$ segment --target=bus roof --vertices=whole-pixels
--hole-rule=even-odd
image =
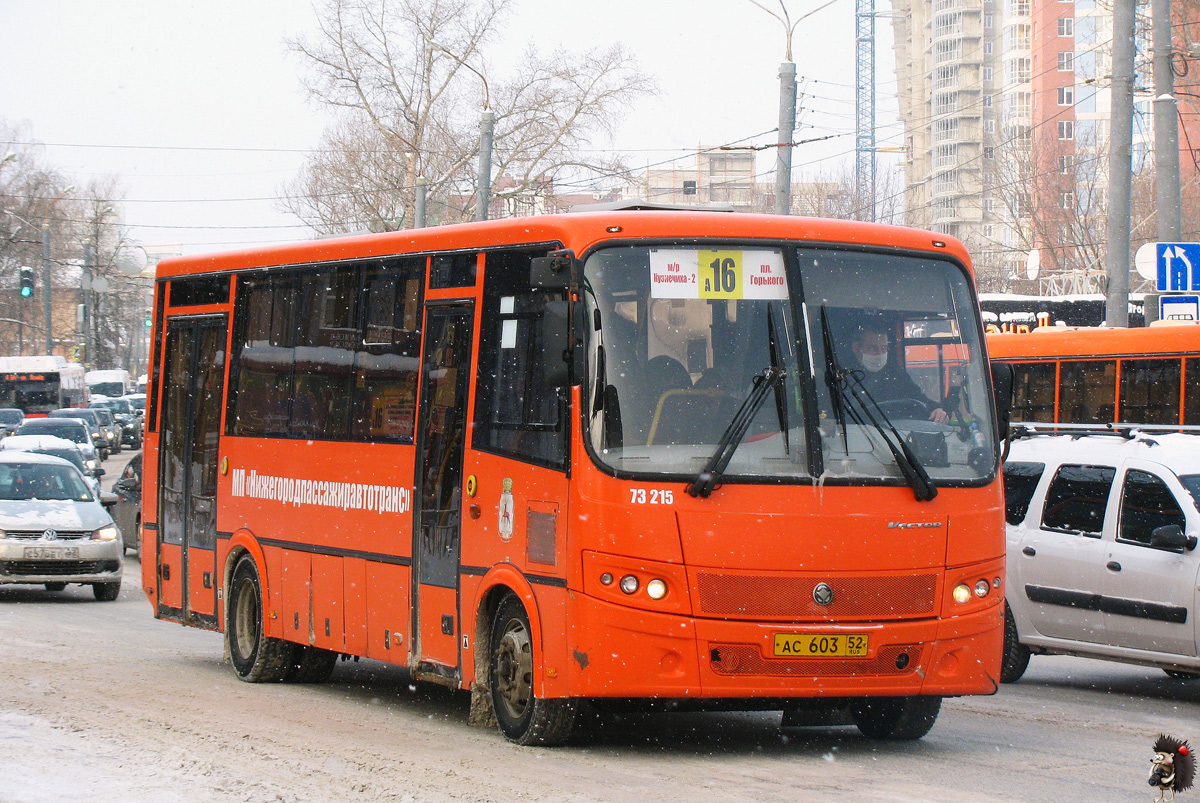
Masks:
[[[1076,357],[1115,357],[1165,354],[1200,353],[1200,325],[1192,322],[1133,328],[1082,327],[1039,327],[1027,333],[990,333],[986,335],[989,357],[993,359],[1050,359]]]
[[[0,357],[0,371],[15,372],[61,372],[65,370],[72,370],[72,366],[77,366],[80,373],[83,367],[67,362],[64,357],[57,355],[30,355],[28,356],[18,356]]]
[[[953,255],[971,270],[970,258],[960,241],[944,234],[879,224],[793,216],[761,215],[706,211],[603,211],[506,219],[314,240],[241,251],[164,259],[157,266],[159,279],[201,272],[219,272],[261,267],[463,249],[479,249],[504,245],[562,243],[580,254],[601,241],[636,238],[689,239],[793,239],[843,244],[856,243]]]

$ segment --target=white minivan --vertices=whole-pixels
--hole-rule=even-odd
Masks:
[[[1180,427],[1109,426],[1022,425],[1015,428],[1004,467],[1007,525],[1007,571],[1006,626],[1001,681],[1012,682],[1022,677],[1032,654],[1068,654],[1158,667],[1175,677],[1199,677],[1197,601],[1200,561],[1200,432],[1182,432]]]

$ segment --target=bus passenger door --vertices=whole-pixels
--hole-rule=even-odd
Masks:
[[[452,677],[459,664],[458,642],[460,615],[458,604],[462,474],[472,339],[473,303],[427,306],[419,411],[414,513],[414,656],[428,671]]]
[[[159,604],[171,618],[203,626],[216,627],[216,507],[217,461],[225,368],[226,316],[170,320],[167,333],[159,475],[160,546],[158,553]]]

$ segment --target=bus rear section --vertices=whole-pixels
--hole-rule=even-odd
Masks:
[[[991,392],[969,264],[961,246],[921,232],[845,223],[723,214],[612,212],[440,228],[160,264],[146,439],[143,580],[157,617],[225,631],[236,674],[248,681],[328,678],[337,655],[361,655],[408,667],[416,678],[472,691],[471,721],[494,722],[517,744],[558,743],[569,736],[581,705],[783,710],[785,725],[852,723],[872,738],[919,738],[932,727],[942,698],[995,691],[1002,639],[1003,525]]]

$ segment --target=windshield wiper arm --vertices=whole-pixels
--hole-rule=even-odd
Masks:
[[[699,496],[707,498],[718,483],[722,474],[745,435],[755,415],[762,405],[772,387],[783,380],[783,370],[770,367],[761,374],[755,377],[751,391],[736,412],[718,443],[717,448],[695,480],[687,488],[687,492],[694,497]]]
[[[936,497],[938,490],[926,470],[874,398],[862,384],[861,379],[854,371],[841,368],[833,350],[826,312],[823,305],[821,311],[827,357],[827,375],[836,415],[842,427],[844,443],[849,454],[848,440],[843,411],[848,410],[858,424],[868,423],[878,432],[891,452],[903,476],[912,489],[917,501],[929,501]]]
[[[774,384],[774,392],[777,414],[784,447],[784,456],[790,456],[789,433],[789,423],[785,389],[785,379],[786,373],[783,367],[772,310],[772,306],[768,303],[767,312],[768,342],[770,363],[771,369],[779,374],[779,379]]]

